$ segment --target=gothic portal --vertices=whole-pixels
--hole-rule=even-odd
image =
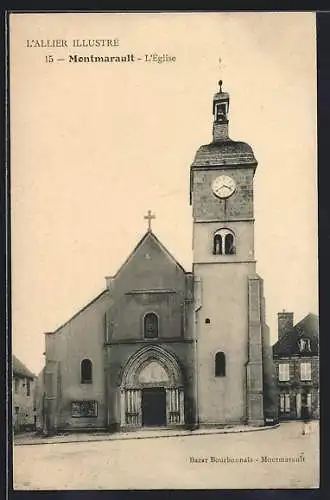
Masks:
[[[182,372],[176,357],[166,349],[158,346],[146,346],[141,349],[130,358],[123,372],[121,388],[121,427],[142,426],[157,426],[164,427],[168,425],[184,424],[184,388]]]

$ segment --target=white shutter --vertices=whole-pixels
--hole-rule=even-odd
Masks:
[[[300,377],[302,381],[312,380],[311,379],[311,363],[309,362],[305,362],[300,364]]]
[[[279,381],[289,381],[290,377],[289,376],[289,364],[287,363],[280,363],[279,366]]]

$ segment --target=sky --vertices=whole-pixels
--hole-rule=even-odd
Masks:
[[[10,14],[10,72],[12,340],[13,352],[36,374],[43,366],[44,332],[53,331],[105,288],[105,276],[114,274],[148,228],[143,217],[150,208],[156,215],[152,229],[167,248],[188,271],[192,268],[192,215],[189,203],[189,173],[196,149],[212,140],[212,99],[221,77],[224,90],[230,93],[229,134],[232,139],[249,142],[258,161],[255,179],[255,248],[258,272],[264,279],[267,321],[270,327],[272,343],[277,339],[277,313],[283,309],[294,312],[296,322],[310,312],[318,314],[317,211],[316,53],[315,13],[211,13]],[[126,55],[131,53],[143,60],[132,63],[68,63],[68,54],[108,56]],[[71,48],[71,40],[78,39],[119,39],[119,47],[101,48]],[[65,39],[69,46],[56,48],[28,47],[26,40]],[[144,62],[145,54],[173,55],[177,60],[169,63]],[[52,64],[45,61],[50,54],[56,60]]]

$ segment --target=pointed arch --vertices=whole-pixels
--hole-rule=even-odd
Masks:
[[[143,347],[131,356],[124,367],[122,371],[120,384],[122,388],[129,388],[138,387],[141,385],[140,374],[150,363],[155,362],[161,366],[167,376],[167,380],[164,380],[164,384],[171,386],[183,386],[183,375],[182,368],[175,354],[160,346],[148,346]]]

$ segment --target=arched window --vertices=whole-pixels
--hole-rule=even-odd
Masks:
[[[84,384],[92,383],[92,364],[91,360],[87,359],[83,359],[81,362],[81,383]]]
[[[230,254],[234,254],[234,236],[230,233],[228,233],[225,237],[225,253],[226,255]]]
[[[147,313],[144,318],[144,337],[147,338],[154,338],[158,337],[158,316],[154,313]]]
[[[218,377],[222,377],[226,375],[226,363],[225,354],[222,352],[217,352],[215,356],[215,376]]]
[[[220,234],[216,234],[214,237],[213,248],[213,254],[216,255],[222,255],[222,237]]]
[[[214,233],[213,242],[213,255],[231,255],[236,253],[235,242],[235,236],[233,232],[228,229],[224,228],[219,230]]]

